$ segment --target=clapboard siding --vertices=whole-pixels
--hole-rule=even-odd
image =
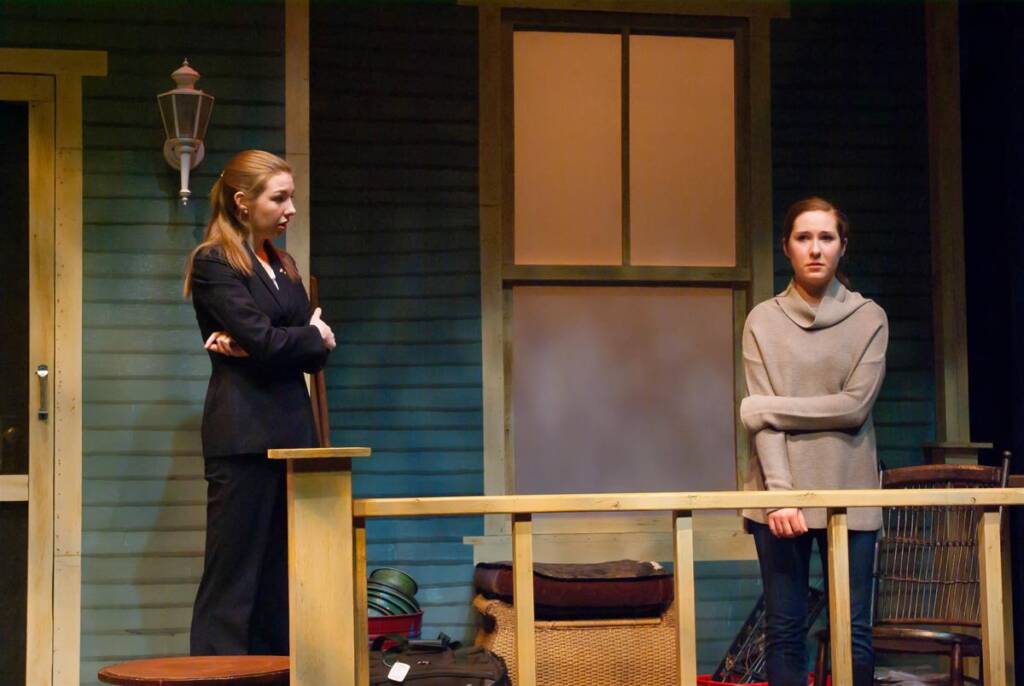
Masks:
[[[210,363],[201,349],[191,306],[180,296],[184,259],[201,234],[208,211],[207,193],[219,168],[238,149],[259,147],[281,152],[284,146],[283,3],[210,3],[176,0],[158,3],[6,3],[0,13],[0,45],[19,47],[106,50],[109,57],[109,77],[84,80],[84,293],[83,327],[84,365],[82,684],[95,684],[97,667],[116,659],[186,653],[192,601],[201,571],[205,523],[205,493],[198,430]],[[185,209],[175,203],[177,175],[162,158],[163,131],[154,96],[173,86],[169,76],[185,56],[204,75],[199,85],[217,98],[207,140],[207,158],[191,177],[195,200]]]
[[[887,377],[875,411],[880,458],[890,467],[922,462],[921,443],[935,439],[935,393],[933,372],[931,284],[924,17],[921,3],[792,3],[792,18],[772,21],[772,72],[773,172],[776,246],[780,235],[781,216],[790,203],[806,195],[819,194],[836,202],[851,218],[851,238],[845,268],[855,288],[884,307],[891,322]],[[776,291],[783,289],[790,275],[788,261],[776,247]]]
[[[397,6],[388,8],[314,5],[311,24],[312,216],[312,272],[318,277],[325,316],[340,336],[326,373],[334,444],[373,446],[373,458],[356,462],[355,490],[359,497],[480,494],[482,490],[482,418],[477,161],[477,71],[476,10],[470,8]],[[462,544],[462,536],[481,532],[480,518],[370,521],[368,528],[368,564],[398,566],[411,572],[420,583],[426,636],[442,630],[456,637],[472,637],[472,549]]]

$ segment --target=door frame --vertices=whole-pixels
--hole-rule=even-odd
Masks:
[[[19,75],[0,75],[0,100],[27,103],[28,187],[28,313],[28,418],[28,458],[27,474],[0,477],[13,486],[18,485],[18,493],[8,500],[27,502],[28,516],[28,545],[25,631],[26,635],[26,683],[37,683],[47,673],[46,658],[52,652],[53,578],[53,420],[39,416],[51,406],[41,398],[40,384],[30,377],[36,365],[54,366],[54,215],[55,87],[53,76]]]
[[[0,481],[0,499],[29,501],[29,546],[28,614],[26,624],[26,683],[43,685],[79,683],[81,590],[82,445],[82,77],[107,75],[107,52],[98,51],[55,50],[0,48],[0,96],[29,103],[29,146],[30,301],[33,313],[30,329],[30,368],[46,363],[50,371],[47,386],[48,421],[31,418],[29,476],[19,481]],[[30,411],[41,408],[38,379],[30,380]]]

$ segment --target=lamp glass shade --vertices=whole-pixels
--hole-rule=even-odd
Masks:
[[[207,94],[200,91],[190,90],[174,90],[158,96],[159,105],[164,125],[166,137],[170,139],[203,139],[210,119],[214,98]]]

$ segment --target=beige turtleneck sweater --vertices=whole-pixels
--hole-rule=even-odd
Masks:
[[[743,350],[748,397],[743,399],[740,410],[742,421],[751,434],[755,454],[745,485],[746,490],[781,490],[878,488],[876,441],[871,411],[884,377],[889,325],[884,311],[874,302],[846,289],[834,278],[817,308],[806,303],[791,284],[783,293],[756,306],[747,317],[743,334]],[[856,530],[875,530],[881,527],[881,511],[877,508],[856,508],[848,511],[849,528]],[[824,509],[803,510],[809,528],[824,528],[827,524]],[[744,510],[742,516],[765,524],[764,510]]]

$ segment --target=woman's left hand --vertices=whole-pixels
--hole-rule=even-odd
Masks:
[[[204,348],[209,351],[232,357],[249,357],[248,353],[226,332],[218,331],[211,334],[204,344]]]
[[[809,532],[802,510],[798,508],[782,508],[770,512],[767,517],[769,528],[772,534],[779,538],[793,538]]]

